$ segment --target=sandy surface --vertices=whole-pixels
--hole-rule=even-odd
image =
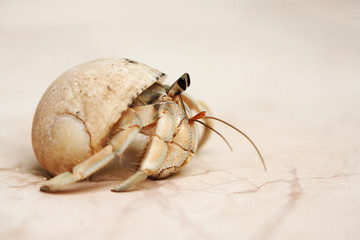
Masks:
[[[271,1],[197,1],[183,1],[171,4],[164,1],[66,1],[52,3],[45,1],[0,1],[0,239],[252,239],[359,239],[360,231],[360,110],[360,5],[358,1]],[[94,59],[106,57],[127,57],[147,64],[168,74],[169,84],[184,72],[189,72],[193,82],[187,93],[204,101],[211,107],[213,114],[239,127],[255,141],[263,154],[269,170],[265,172],[255,151],[243,137],[225,126],[216,123],[216,129],[222,133],[233,146],[234,151],[230,152],[220,138],[214,135],[185,168],[176,175],[161,181],[144,181],[134,192],[114,193],[109,190],[124,180],[128,173],[115,168],[110,168],[57,194],[42,193],[38,189],[48,176],[36,161],[31,144],[31,125],[36,106],[46,88],[60,74],[74,65]]]

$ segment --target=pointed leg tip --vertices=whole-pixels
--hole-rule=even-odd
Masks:
[[[49,186],[48,185],[44,185],[40,187],[40,191],[45,192],[51,192],[51,190]]]
[[[138,171],[118,186],[112,189],[111,191],[116,192],[122,192],[129,191],[135,188],[139,183],[147,178],[149,174],[145,171]]]
[[[113,192],[123,192],[128,191],[128,189],[123,187],[117,187],[110,190]]]

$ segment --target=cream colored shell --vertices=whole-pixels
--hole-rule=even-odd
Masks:
[[[83,161],[102,148],[107,141],[111,129],[131,103],[140,93],[157,81],[161,82],[166,78],[165,74],[143,64],[127,59],[99,59],[76,66],[59,76],[45,92],[38,106],[33,120],[32,141],[35,154],[41,165],[51,173],[55,175],[72,169],[75,165]]]

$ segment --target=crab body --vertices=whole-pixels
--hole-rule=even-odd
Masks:
[[[190,84],[189,75],[185,74],[170,87],[162,84],[166,77],[165,74],[143,64],[127,59],[101,59],[76,66],[63,74],[48,88],[41,100],[34,117],[32,136],[34,152],[43,167],[56,176],[40,188],[44,191],[55,191],[67,185],[86,178],[110,163],[116,155],[121,156],[131,143],[141,134],[148,138],[148,143],[144,149],[145,153],[139,166],[138,171],[119,186],[113,191],[123,191],[131,188],[141,181],[147,178],[158,179],[164,178],[176,172],[188,162],[202,143],[206,140],[209,134],[207,130],[200,136],[194,121],[191,121],[192,110],[198,112],[204,109],[204,105],[188,96],[181,94]]]

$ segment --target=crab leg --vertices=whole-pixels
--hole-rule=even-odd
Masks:
[[[166,104],[157,104],[159,105],[151,106],[152,105],[139,107],[139,110],[141,107],[143,113],[146,112],[150,113],[146,115],[145,114],[146,118],[152,115],[150,111],[155,111],[158,107],[157,114],[156,114],[158,118],[154,134],[151,137],[149,145],[143,161],[142,162],[140,168],[136,173],[131,176],[120,185],[111,191],[117,192],[129,190],[135,186],[140,182],[145,179],[154,171],[161,166],[166,157],[168,149],[166,142],[171,141],[175,132],[175,121],[170,112],[171,112],[170,107],[167,107]]]
[[[72,172],[66,172],[56,176],[50,180],[39,189],[42,191],[49,192],[57,190],[62,187],[76,182],[86,178],[95,172],[99,170],[108,164],[115,156],[115,154],[121,155],[123,152],[134,139],[139,132],[141,127],[141,120],[133,109],[129,109],[122,117],[117,126],[115,126],[114,131],[117,132],[112,138],[109,145],[108,145],[98,152],[83,162],[79,164],[74,167]]]

